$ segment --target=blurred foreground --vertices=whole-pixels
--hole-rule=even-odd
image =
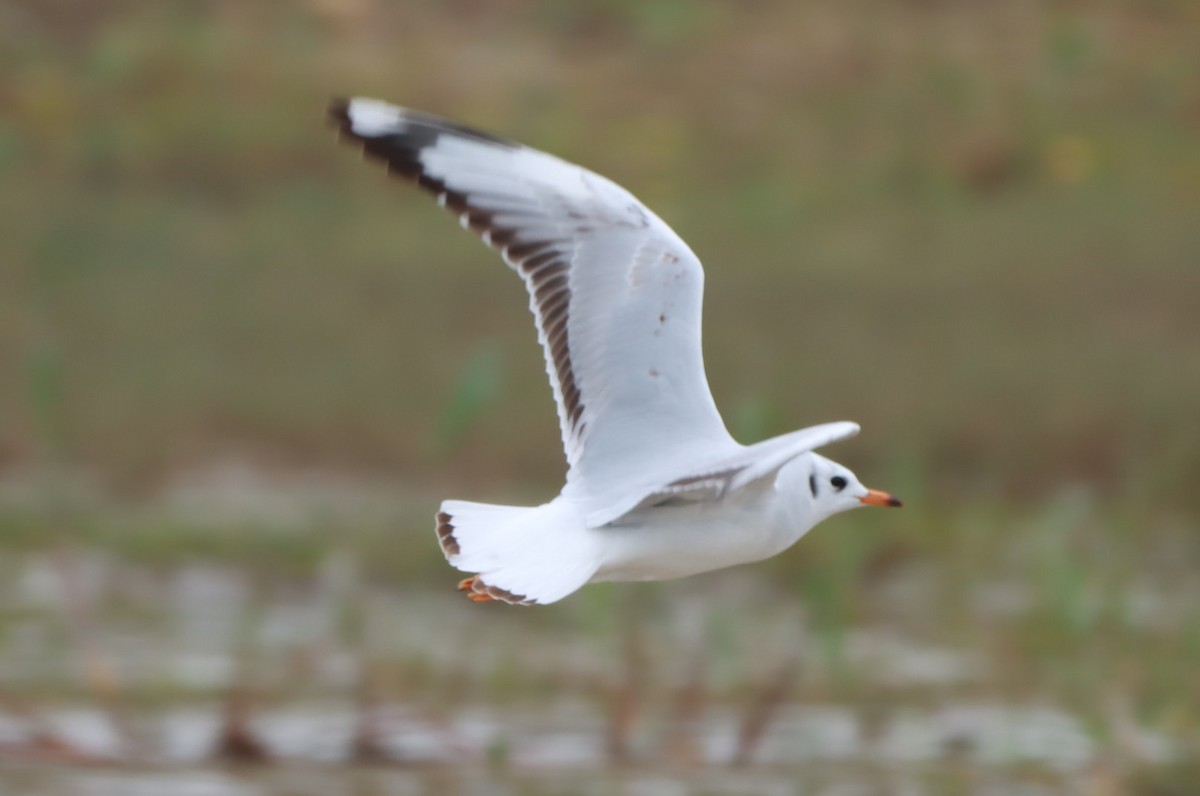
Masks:
[[[903,794],[1193,794],[1200,779],[1200,423],[1200,47],[1200,5],[1182,0],[1061,4],[834,3],[530,2],[88,3],[49,1],[4,6],[0,226],[0,792],[32,794],[541,792]],[[581,162],[626,185],[677,229],[707,264],[705,355],[715,395],[735,435],[746,442],[826,419],[860,420],[865,435],[829,453],[907,502],[904,511],[838,517],[773,562],[673,584],[589,588],[558,606],[521,610],[463,601],[433,541],[432,515],[441,497],[538,503],[556,492],[562,471],[556,422],[518,279],[428,201],[366,167],[322,126],[330,95],[369,94],[461,119]]]
[[[1145,524],[1136,542],[1119,519],[1081,492],[1034,509],[911,507],[884,528],[877,513],[862,511],[832,521],[798,549],[765,564],[667,584],[594,586],[553,607],[475,606],[452,590],[456,577],[439,559],[420,500],[400,502],[377,490],[311,474],[293,482],[234,467],[196,475],[135,512],[96,511],[68,498],[54,516],[8,511],[6,531],[13,543],[0,566],[0,612],[5,650],[0,708],[1,785],[22,793],[148,793],[165,788],[212,794],[317,793],[345,787],[351,770],[356,793],[456,792],[486,785],[490,792],[656,792],[659,786],[706,792],[915,793],[1189,793],[1196,771],[1195,673],[1200,662],[1200,594],[1194,573],[1195,535],[1186,526]],[[45,546],[48,530],[65,546]]]

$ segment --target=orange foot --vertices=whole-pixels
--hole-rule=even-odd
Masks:
[[[471,600],[478,603],[493,601],[493,598],[481,590],[477,591],[476,588],[478,579],[476,575],[459,581],[457,588],[460,591],[466,592],[466,596]],[[478,584],[481,588],[483,584]]]

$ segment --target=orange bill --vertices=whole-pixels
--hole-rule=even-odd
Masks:
[[[903,505],[899,499],[888,493],[877,490],[869,490],[866,496],[859,499],[862,503],[868,505],[888,507],[899,507]]]

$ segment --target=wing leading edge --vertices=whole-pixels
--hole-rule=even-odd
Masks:
[[[437,117],[371,99],[336,100],[328,111],[344,136],[358,142],[369,157],[383,161],[390,172],[416,183],[500,254],[525,282],[557,407],[569,470],[565,492],[582,501],[588,516],[607,516],[643,489],[645,475],[687,472],[696,462],[736,456],[743,449],[728,433],[713,400],[704,371],[701,345],[702,265],[685,243],[661,220],[623,188],[597,174],[547,154]]]

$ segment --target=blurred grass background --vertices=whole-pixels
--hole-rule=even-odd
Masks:
[[[820,2],[383,2],[340,0],[258,4],[44,0],[0,7],[0,386],[1,543],[17,562],[59,544],[153,572],[211,559],[275,583],[309,582],[347,550],[367,583],[445,590],[454,582],[434,546],[429,519],[441,497],[538,502],[557,491],[563,468],[551,400],[519,280],[423,196],[389,181],[336,143],[322,116],[330,95],[372,95],[453,117],[578,161],[627,186],[686,238],[707,265],[705,352],[714,393],[734,433],[745,443],[822,420],[857,419],[865,433],[828,453],[907,501],[905,512],[839,518],[788,555],[735,576],[761,582],[762,598],[797,601],[825,651],[835,699],[858,705],[890,704],[868,677],[844,676],[847,633],[879,625],[980,655],[993,662],[980,694],[1047,698],[1079,715],[1102,744],[1114,742],[1113,701],[1173,740],[1182,759],[1197,752],[1200,651],[1200,491],[1200,5],[1183,0],[1078,3]],[[311,482],[395,497],[387,519],[302,511],[284,532],[202,496],[183,513],[163,501],[214,472],[245,491],[269,484],[275,510],[311,505]],[[690,599],[721,615],[712,595],[681,586],[597,588],[558,608],[489,618],[531,634],[584,624],[602,633],[625,588],[645,597],[651,614]],[[968,597],[1000,581],[1026,606],[999,619]],[[901,611],[882,586],[914,577],[923,584]],[[14,596],[9,624],[31,621]]]

